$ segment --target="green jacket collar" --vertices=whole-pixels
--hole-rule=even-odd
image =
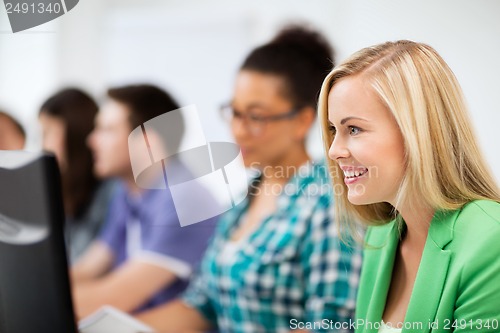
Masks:
[[[405,323],[421,323],[423,329],[418,332],[430,332],[430,323],[434,321],[434,317],[441,297],[441,293],[447,276],[451,256],[449,251],[445,250],[446,245],[452,241],[454,225],[459,211],[446,212],[437,211],[431,222],[421,261],[405,318]],[[370,300],[365,299],[359,301],[370,302],[366,311],[366,321],[373,324],[381,321],[390,285],[395,257],[400,239],[400,234],[395,221],[384,226],[376,227],[377,236],[372,238],[369,245],[373,247],[369,260],[377,266],[372,268],[368,265],[369,275],[374,276],[373,289]],[[377,329],[369,329],[364,332],[377,332]],[[413,331],[403,329],[402,333]]]

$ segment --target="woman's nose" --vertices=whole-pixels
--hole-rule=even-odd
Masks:
[[[246,124],[244,119],[238,118],[234,118],[231,123],[231,129],[232,133],[235,138],[242,138],[248,136],[249,133],[247,124]]]
[[[348,158],[350,154],[349,150],[343,141],[339,136],[336,136],[332,142],[328,152],[328,157],[333,160],[337,160],[341,158]]]
[[[89,148],[93,149],[93,147],[95,139],[95,128],[94,130],[90,132],[86,138],[86,144]]]

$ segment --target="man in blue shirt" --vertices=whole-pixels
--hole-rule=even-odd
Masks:
[[[98,176],[104,178],[114,177],[120,179],[112,202],[108,218],[99,238],[82,258],[73,266],[71,271],[75,306],[77,314],[80,318],[89,315],[103,305],[111,305],[124,311],[136,313],[173,299],[185,288],[194,266],[202,256],[215,225],[215,218],[181,228],[170,189],[145,190],[138,187],[134,179],[129,154],[128,137],[132,130],[147,121],[179,107],[167,93],[156,87],[148,85],[137,85],[108,90],[109,99],[97,116],[96,127],[89,137],[88,143],[93,152],[95,162],[94,169]],[[179,134],[176,143],[169,142],[167,147],[176,147],[182,138]],[[183,127],[182,120],[179,120],[179,129]],[[147,144],[159,144],[158,140]],[[149,139],[154,140],[156,136],[152,135]]]

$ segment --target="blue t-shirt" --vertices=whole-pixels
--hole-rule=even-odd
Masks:
[[[142,311],[176,298],[186,287],[193,268],[201,258],[215,227],[217,218],[213,218],[181,228],[170,191],[166,189],[158,190],[147,190],[138,195],[134,195],[129,192],[123,182],[119,182],[109,210],[108,218],[99,239],[110,248],[114,256],[113,270],[130,259],[144,261],[164,268],[175,273],[179,277],[177,281],[160,291],[134,312]],[[144,281],[137,281],[137,283],[147,283]]]

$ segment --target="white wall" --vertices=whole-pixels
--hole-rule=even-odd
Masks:
[[[183,105],[195,103],[198,107],[209,140],[228,140],[230,135],[217,116],[217,107],[230,98],[232,81],[238,67],[246,53],[253,47],[268,40],[282,24],[291,21],[307,21],[322,30],[335,45],[339,61],[361,47],[385,41],[404,38],[425,42],[436,48],[448,62],[461,82],[471,110],[472,119],[482,147],[496,176],[500,181],[500,155],[496,146],[500,139],[500,132],[495,128],[500,121],[498,85],[496,79],[500,77],[500,66],[496,60],[500,52],[500,2],[495,0],[388,1],[282,0],[267,1],[201,0],[81,0],[76,8],[55,21],[36,28],[34,33],[9,34],[4,10],[0,8],[0,106],[13,111],[29,126],[31,148],[35,149],[38,144],[35,128],[37,108],[42,100],[56,88],[68,84],[82,86],[97,97],[101,97],[107,86],[146,80],[162,85],[172,92]],[[319,137],[315,131],[309,144],[314,156],[322,155]]]
[[[55,22],[51,22],[26,32],[12,34],[4,7],[0,5],[0,109],[10,111],[26,128],[31,142],[37,137],[36,128],[37,123],[34,115],[37,111],[38,105],[56,88],[58,83],[55,76],[57,69],[57,54],[56,49],[58,36]]]

